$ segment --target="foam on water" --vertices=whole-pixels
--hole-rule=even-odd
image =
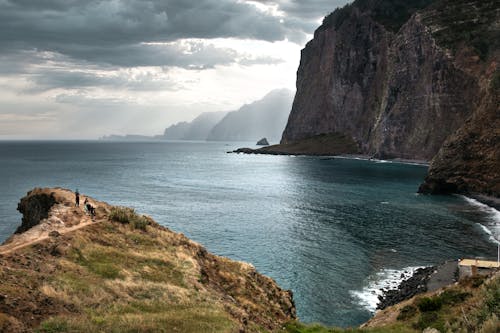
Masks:
[[[402,281],[411,277],[416,270],[423,267],[408,267],[401,269],[382,269],[375,274],[367,278],[366,286],[359,290],[354,290],[350,291],[351,295],[357,300],[359,304],[370,312],[374,313],[379,302],[378,297],[383,295],[383,290],[396,289]]]
[[[477,209],[482,212],[486,215],[486,224],[477,223],[485,233],[489,235],[489,239],[494,243],[499,244],[500,236],[500,211],[493,208],[474,199],[465,196],[461,196],[466,202]]]

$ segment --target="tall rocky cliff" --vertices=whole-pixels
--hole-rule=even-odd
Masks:
[[[476,141],[489,131],[476,121],[487,117],[475,114],[489,112],[489,123],[498,123],[498,93],[490,92],[491,81],[498,77],[499,5],[496,0],[359,0],[335,11],[324,19],[323,23],[316,31],[313,38],[302,51],[300,64],[297,74],[297,91],[290,116],[281,143],[287,143],[324,133],[335,132],[352,136],[363,153],[385,158],[397,157],[430,160],[440,151],[439,156],[432,165],[430,175],[437,175],[434,183],[445,182],[439,177],[450,177],[440,171],[457,152],[463,152],[465,127],[474,127]],[[497,152],[485,154],[498,159],[498,141],[491,134],[474,148],[482,150],[486,143]],[[448,138],[446,148],[440,149]],[[458,139],[462,140],[462,144],[453,143]],[[473,159],[486,157],[480,154]],[[467,173],[465,165],[461,174]]]

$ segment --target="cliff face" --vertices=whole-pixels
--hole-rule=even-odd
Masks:
[[[429,9],[425,19],[434,32],[437,42],[444,46],[453,53],[454,65],[475,78],[478,86],[474,92],[476,96],[475,103],[472,108],[473,114],[463,123],[459,129],[448,138],[431,163],[428,176],[418,191],[425,193],[448,193],[483,194],[494,197],[500,197],[500,50],[500,6],[498,2],[488,1],[462,2],[442,1]],[[435,19],[438,13],[446,13],[440,20]]]
[[[131,209],[113,206],[89,198],[90,203],[97,209],[93,218],[80,207],[74,207],[74,192],[62,189],[35,189],[22,199],[20,205],[27,231],[13,236],[0,249],[0,332],[223,332],[263,332],[277,330],[296,317],[291,292],[281,289],[273,280],[258,273],[253,266],[210,254],[200,245],[155,223],[151,218],[137,214]]]
[[[498,14],[498,6],[492,1],[475,0],[467,1],[418,1],[359,0],[329,15],[302,52],[300,65],[297,74],[297,91],[290,116],[281,143],[287,143],[324,133],[342,133],[352,137],[364,153],[386,158],[395,157],[430,160],[438,151],[446,139],[464,124],[481,102],[481,73],[473,70],[466,70],[463,63],[457,62],[457,52],[450,52],[449,45],[445,45],[443,36],[438,36],[438,29],[447,29],[455,22],[441,16],[445,11],[435,9],[436,3],[459,7],[459,11],[476,14],[468,20],[480,20],[484,26],[498,24],[498,15],[485,16],[473,8],[483,9],[485,3],[495,8]],[[404,9],[407,16],[385,14],[389,8],[397,5]],[[453,41],[455,46],[464,47],[460,41]]]
[[[424,182],[419,188],[419,192],[435,194],[458,193],[469,194],[483,194],[494,197],[500,197],[500,113],[499,109],[500,101],[500,92],[498,89],[483,97],[481,105],[473,116],[455,133],[447,140],[431,163],[429,173]]]

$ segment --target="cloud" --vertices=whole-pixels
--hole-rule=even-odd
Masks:
[[[284,40],[288,33],[287,28],[280,22],[279,18],[259,11],[256,7],[241,1],[221,0],[111,0],[70,1],[54,0],[35,1],[19,0],[1,0],[0,5],[0,50],[11,49],[36,49],[56,52],[77,58],[91,61],[102,60],[107,61],[121,51],[132,49],[146,42],[169,42],[187,38],[199,38],[203,39],[224,38],[256,39],[270,41]]]
[[[33,85],[24,90],[25,93],[38,93],[55,89],[75,90],[79,90],[87,88],[100,87],[138,91],[164,91],[168,90],[173,91],[181,89],[182,85],[171,77],[167,73],[153,69],[109,71],[105,72],[101,71],[48,69],[49,70],[40,70],[29,76],[29,80]]]
[[[22,133],[30,137],[90,137],[107,134],[112,130],[131,132],[154,130],[161,132],[162,124],[184,120],[187,114],[194,117],[200,112],[232,109],[270,90],[284,86],[293,86],[300,50],[317,26],[321,17],[348,1],[247,0],[0,0],[0,135]],[[80,124],[88,117],[99,120],[95,126],[88,128]]]
[[[93,54],[89,56],[89,61],[76,60],[71,57],[48,51],[39,52],[35,50],[25,51],[16,51],[5,54],[0,54],[0,76],[22,77],[28,84],[19,91],[26,93],[33,94],[54,89],[78,89],[96,87],[104,87],[134,91],[163,91],[168,90],[175,91],[183,88],[183,79],[169,74],[174,67],[190,70],[200,70],[213,69],[217,66],[226,66],[234,64],[245,66],[281,64],[283,60],[275,56],[251,54],[244,50],[239,52],[234,49],[223,46],[216,46],[212,43],[201,40],[184,40],[179,42],[159,43],[153,43],[137,46],[118,48],[99,56],[93,48],[85,51]],[[95,62],[91,61],[95,56]]]
[[[301,20],[299,21],[314,20],[316,21],[332,12],[336,8],[353,1],[343,0],[317,0],[313,1],[293,0],[253,0],[251,1],[271,6],[275,6],[278,11],[283,13],[285,17],[292,17]]]

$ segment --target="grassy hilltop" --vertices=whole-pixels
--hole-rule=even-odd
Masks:
[[[92,200],[98,211],[93,222],[82,208],[74,208],[72,192],[59,189],[36,189],[21,201],[20,207],[26,221],[41,215],[37,210],[47,197],[56,198],[42,222],[23,234],[14,235],[0,250],[0,332],[236,332],[240,331],[259,332],[276,330],[295,317],[295,310],[290,293],[279,288],[273,280],[257,273],[251,265],[210,254],[204,248],[185,237],[160,226],[148,217],[136,214],[132,209],[116,207]]]

